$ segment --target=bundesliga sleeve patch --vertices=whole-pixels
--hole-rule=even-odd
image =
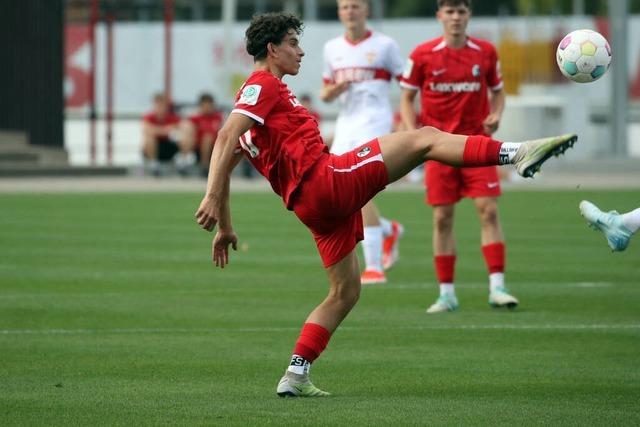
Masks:
[[[262,86],[258,85],[249,85],[245,86],[237,103],[238,104],[252,105],[256,105],[262,88]]]
[[[402,76],[405,79],[409,79],[412,73],[414,63],[413,60],[409,59],[407,59]]]

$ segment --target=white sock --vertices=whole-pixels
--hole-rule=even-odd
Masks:
[[[490,292],[494,292],[495,290],[499,288],[504,287],[504,273],[492,273],[489,275],[490,287]]]
[[[507,142],[503,142],[500,148],[499,157],[499,164],[512,164],[515,156],[518,150],[522,143]]]
[[[440,286],[440,296],[455,296],[455,291],[454,284],[452,283],[441,283]]]
[[[290,364],[287,370],[296,374],[301,375],[309,374],[308,373],[310,369],[311,363],[301,356],[294,354],[292,356]]]
[[[623,224],[630,232],[635,233],[640,227],[640,207],[632,211],[621,215]]]
[[[393,231],[392,222],[385,218],[380,216],[379,220],[382,231],[383,237],[385,237],[389,236],[393,234]]]
[[[382,264],[382,226],[375,226],[373,227],[364,227],[364,240],[362,243],[366,270],[374,270],[382,272],[383,271]]]

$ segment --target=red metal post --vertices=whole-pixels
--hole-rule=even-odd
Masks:
[[[165,38],[164,42],[165,54],[165,85],[165,94],[169,102],[172,103],[172,28],[174,17],[174,0],[164,0],[164,32]]]
[[[107,60],[106,61],[106,117],[106,157],[108,165],[112,165],[113,159],[113,93],[114,71],[114,55],[113,32],[113,27],[114,17],[112,13],[108,13],[106,17]]]
[[[96,47],[95,38],[96,30],[99,14],[99,0],[91,0],[89,22],[89,35],[90,57],[88,99],[89,97],[89,143],[90,161],[92,165],[96,165],[96,121],[97,117],[95,89],[96,79],[95,75],[96,67]]]

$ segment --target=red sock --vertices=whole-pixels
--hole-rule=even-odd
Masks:
[[[310,363],[316,359],[326,347],[331,335],[328,330],[318,324],[310,323],[305,323],[301,331],[300,335],[293,351],[293,353],[302,357]]]
[[[505,246],[503,242],[494,243],[482,246],[482,252],[484,256],[486,264],[490,274],[495,273],[504,273],[505,257]]]
[[[463,162],[465,166],[485,166],[501,164],[499,160],[500,156],[500,150],[502,143],[486,136],[474,135],[467,138],[463,154]]]
[[[454,283],[454,272],[456,257],[456,255],[437,255],[433,257],[437,276],[440,283]]]

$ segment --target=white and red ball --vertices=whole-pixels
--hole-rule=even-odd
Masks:
[[[610,45],[602,35],[595,31],[585,29],[573,31],[564,37],[558,46],[556,54],[557,63],[563,75],[573,81],[580,83],[586,83],[595,81],[604,75],[608,69],[612,58]]]

